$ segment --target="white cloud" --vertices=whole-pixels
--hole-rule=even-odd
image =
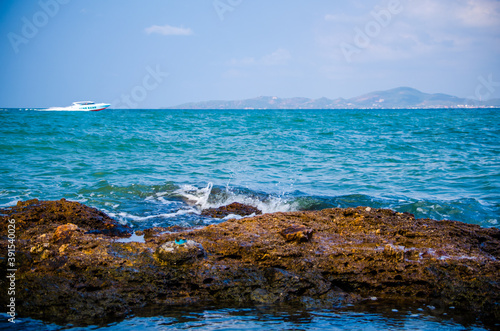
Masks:
[[[343,14],[327,14],[323,17],[325,21],[331,21],[337,23],[345,23],[343,24],[349,23],[351,24],[360,20],[360,16],[355,16]]]
[[[411,50],[417,54],[424,52],[438,54],[442,54],[447,51],[458,52],[469,51],[483,44],[486,49],[491,49],[494,43],[491,38],[498,39],[498,32],[500,28],[500,1],[494,0],[448,0],[442,1],[428,0],[408,1],[402,13],[403,18],[392,32],[400,36],[405,35],[410,36],[417,44]]]
[[[499,38],[500,24],[500,0],[420,0],[416,1],[406,0],[400,0],[402,10],[388,19],[386,24],[381,24],[372,13],[387,9],[383,6],[376,6],[359,11],[354,15],[346,15],[342,13],[330,13],[322,17],[323,21],[316,40],[320,48],[321,56],[338,60],[345,60],[346,52],[342,45],[352,45],[347,50],[348,57],[354,62],[367,62],[417,59],[422,57],[431,58],[456,58],[457,54],[474,54],[478,47],[495,52],[500,52]],[[378,24],[379,29],[374,32],[368,29]]]
[[[279,49],[274,52],[270,54],[263,56],[260,62],[265,65],[286,65],[291,58],[291,55],[289,51],[285,49]]]
[[[229,63],[230,65],[235,66],[246,66],[258,64],[254,57],[244,57],[246,58],[238,59],[231,59]]]
[[[286,65],[292,57],[289,51],[281,48],[269,54],[265,55],[260,58],[256,59],[253,57],[247,57],[240,59],[231,59],[229,62],[230,65],[235,66],[243,66],[262,65],[267,66]]]
[[[500,1],[494,1],[482,0],[474,1],[468,0],[467,4],[457,10],[457,17],[462,20],[465,25],[479,27],[500,27]]]
[[[370,13],[377,7],[373,7],[362,11],[355,14],[348,14],[344,13],[328,14],[324,15],[323,20],[331,26],[335,26],[335,28],[343,30],[348,28],[352,29],[355,26],[359,25],[363,25],[367,22],[374,19]]]
[[[176,27],[168,25],[161,26],[155,25],[152,26],[147,28],[146,27],[145,31],[148,35],[149,34],[155,33],[163,35],[173,35],[184,36],[191,35],[194,33],[193,32],[190,28]]]
[[[500,2],[496,0],[469,0],[447,1],[421,0],[419,1],[410,1],[403,11],[410,17],[417,19],[424,20],[433,24],[440,24],[449,26],[474,27],[500,27]]]

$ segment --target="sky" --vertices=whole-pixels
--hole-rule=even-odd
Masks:
[[[44,0],[38,1],[0,0],[0,108],[37,108],[70,105],[73,101],[87,100],[112,103],[112,108],[158,108],[175,106],[183,103],[213,100],[234,100],[265,96],[322,98],[349,98],[372,92],[404,86],[412,87],[427,93],[444,93],[462,97],[485,100],[500,97],[500,0],[366,0],[362,1],[300,0]]]

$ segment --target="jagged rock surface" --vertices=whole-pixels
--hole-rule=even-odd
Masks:
[[[223,218],[230,215],[248,216],[253,214],[258,215],[262,214],[262,211],[255,207],[235,202],[226,206],[222,206],[217,208],[209,208],[202,210],[201,214],[205,216],[209,216],[215,218]]]
[[[348,303],[359,303],[374,297],[384,300],[420,302],[472,312],[486,322],[500,320],[500,230],[457,222],[416,219],[410,214],[397,213],[390,210],[365,208],[327,209],[321,211],[276,213],[229,221],[199,229],[174,229],[168,232],[146,230],[145,242],[118,242],[117,235],[124,236],[131,230],[120,225],[98,210],[64,200],[47,202],[31,200],[0,211],[2,215],[0,248],[2,265],[6,263],[8,219],[16,219],[16,305],[19,315],[65,323],[89,324],[108,319],[122,318],[141,308],[155,305],[165,307],[171,305],[225,303],[229,305],[241,303],[267,304],[293,302],[309,307],[340,307]],[[199,249],[187,258],[178,261],[162,255],[161,247],[172,253],[169,244],[181,237]],[[306,240],[286,240],[282,232],[292,227],[305,230],[312,235]],[[0,286],[4,288],[6,267],[1,265]],[[5,290],[0,295],[0,304],[5,304],[8,298]]]

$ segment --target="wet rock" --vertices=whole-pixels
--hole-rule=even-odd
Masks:
[[[160,246],[156,251],[156,255],[158,259],[162,262],[169,264],[178,265],[184,264],[191,263],[197,259],[202,258],[205,254],[203,247],[198,243],[197,243],[192,240],[179,239],[167,242]]]
[[[57,227],[54,233],[53,240],[55,242],[68,242],[71,237],[74,231],[78,229],[77,225],[70,223],[66,223],[68,224],[62,225]]]
[[[404,260],[405,252],[405,248],[402,246],[396,246],[389,244],[388,244],[384,246],[384,248],[383,253],[386,258],[394,259],[398,261],[402,261]]]
[[[71,223],[91,233],[107,235],[107,236],[128,237],[131,233],[131,229],[127,226],[120,224],[101,211],[81,204],[77,202],[68,201],[64,198],[57,201],[41,201],[35,199],[24,201],[19,201],[16,206],[5,209],[0,209],[0,214],[5,215],[16,215],[16,229],[26,230],[36,227],[40,229],[40,227],[46,228]]]
[[[201,213],[202,215],[211,217],[216,218],[223,218],[229,215],[235,215],[246,216],[254,214],[258,215],[262,214],[262,211],[255,207],[235,202],[225,206],[216,208],[212,208],[204,209]]]
[[[251,300],[256,303],[263,304],[271,304],[276,302],[280,299],[275,295],[261,288],[258,288],[251,292],[250,297]]]
[[[139,235],[144,235],[145,238],[149,238],[154,237],[162,233],[171,232],[180,232],[185,231],[185,228],[183,228],[179,226],[172,226],[168,227],[154,227],[146,229],[142,231],[138,231],[135,233],[140,232],[141,234]]]
[[[42,252],[50,246],[49,243],[37,243],[37,244],[31,247],[30,249],[30,253],[37,254],[41,253]]]
[[[20,316],[81,325],[100,323],[104,320],[124,318],[143,308],[190,304],[295,303],[310,307],[341,307],[349,304],[360,306],[366,301],[405,303],[453,308],[458,315],[469,315],[493,326],[500,318],[500,249],[500,230],[457,222],[415,219],[413,215],[366,207],[305,212],[274,213],[214,224],[207,227],[169,230],[165,228],[144,229],[144,242],[120,242],[116,236],[106,235],[101,230],[123,229],[130,232],[98,210],[67,201],[42,202],[31,200],[0,211],[0,288],[5,288],[8,250],[7,219],[16,219],[16,311]],[[6,305],[9,299],[6,291],[0,291],[0,305]],[[306,244],[296,244],[305,238],[309,240]],[[61,315],[61,307],[69,307]]]
[[[313,230],[301,225],[298,226],[296,225],[289,227],[279,232],[284,237],[287,242],[296,242],[298,243],[303,242],[307,242],[311,240],[313,235]]]

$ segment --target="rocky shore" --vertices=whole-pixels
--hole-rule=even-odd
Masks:
[[[457,222],[416,219],[410,214],[366,207],[268,214],[227,221],[201,228],[152,228],[136,233],[96,209],[62,199],[58,201],[29,200],[1,210],[0,271],[0,303],[5,307],[11,298],[7,295],[8,228],[9,220],[15,220],[16,310],[19,317],[28,317],[61,323],[88,324],[125,317],[143,308],[201,304],[265,304],[294,303],[308,307],[331,308],[377,300],[427,305],[475,314],[484,324],[493,324],[500,319],[500,230]],[[232,207],[219,212],[237,213]]]

